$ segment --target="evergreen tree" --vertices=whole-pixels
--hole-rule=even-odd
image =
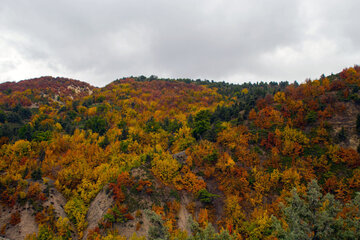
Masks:
[[[274,225],[276,230],[276,234],[279,239],[348,239],[346,238],[342,238],[345,229],[343,229],[342,219],[337,217],[337,215],[341,210],[339,202],[335,200],[334,196],[330,194],[323,196],[320,191],[320,188],[315,179],[309,183],[306,197],[302,198],[299,196],[295,188],[292,192],[292,196],[289,200],[289,204],[287,207],[283,207],[284,218],[288,226],[286,230],[282,227],[278,219],[274,218]],[[358,234],[350,230],[350,232],[354,234],[354,236]]]

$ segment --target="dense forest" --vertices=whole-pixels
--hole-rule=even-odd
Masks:
[[[0,235],[10,239],[86,239],[93,240],[132,239],[177,239],[182,240],[219,239],[360,239],[360,66],[354,66],[332,75],[314,80],[306,80],[303,84],[283,82],[231,84],[219,82],[185,79],[159,79],[155,76],[132,77],[119,79],[102,88],[96,88],[86,83],[70,79],[45,77],[0,85]]]

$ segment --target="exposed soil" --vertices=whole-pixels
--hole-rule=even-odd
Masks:
[[[39,232],[38,231],[38,225],[35,220],[35,212],[32,205],[27,202],[24,206],[17,204],[12,208],[5,206],[1,206],[0,211],[0,228],[5,228],[4,237],[15,240],[19,239],[24,239],[27,235]],[[50,182],[49,195],[46,201],[42,204],[45,209],[51,205],[52,205],[56,213],[57,217],[66,217],[66,214],[64,210],[64,207],[66,203],[66,199],[56,190]],[[9,223],[10,221],[11,215],[19,210],[21,218],[21,222],[14,226]],[[45,190],[45,185],[41,183],[42,190]],[[33,182],[31,179],[29,182]]]
[[[341,131],[341,128],[345,128],[344,129],[346,133],[347,139],[345,142],[340,143],[340,145],[344,147],[348,147],[352,148],[356,150],[359,144],[359,138],[356,132],[356,122],[357,116],[360,112],[360,107],[351,102],[346,102],[345,105],[346,108],[344,112],[336,114],[328,121],[331,125],[333,128],[333,137]]]
[[[218,189],[218,183],[213,179],[211,179],[206,181],[207,186],[208,190],[210,193],[218,195],[213,201],[212,204],[214,206],[216,219],[215,220],[214,218],[215,222],[214,226],[217,227],[217,222],[220,221],[224,214],[224,203],[225,197],[223,192]]]
[[[151,224],[146,215],[143,211],[140,210],[142,214],[137,218],[124,224],[116,224],[115,229],[123,236],[124,236],[129,239],[135,232],[137,236],[147,236],[148,231]],[[133,212],[132,215],[135,216],[135,212]],[[137,230],[137,226],[138,224],[139,228]]]
[[[191,201],[191,199],[184,193],[185,194],[181,194],[180,204],[180,208],[178,214],[178,228],[188,233],[188,236],[191,232],[191,230],[188,223],[188,220],[191,215],[186,208],[186,207]]]
[[[0,224],[1,228],[5,226],[6,224],[4,237],[15,240],[19,239],[23,239],[29,234],[31,234],[38,231],[38,226],[33,215],[33,211],[31,206],[29,204],[25,204],[23,207],[19,206],[14,207],[13,209],[9,209],[8,207],[2,207],[1,209],[0,216]],[[9,223],[10,221],[11,215],[19,210],[21,218],[21,222],[18,224],[14,226]]]
[[[88,228],[84,231],[84,235],[83,239],[86,239],[88,234],[89,230],[94,228],[99,225],[98,224],[98,223],[106,213],[108,209],[112,206],[114,202],[112,197],[107,194],[105,189],[108,187],[106,187],[102,189],[91,203],[86,217],[88,224]]]

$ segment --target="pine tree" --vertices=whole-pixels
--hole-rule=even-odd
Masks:
[[[323,196],[320,191],[320,188],[315,179],[308,184],[308,190],[306,195],[303,199],[298,194],[296,189],[293,189],[292,196],[289,200],[289,204],[287,207],[283,207],[283,212],[285,220],[288,226],[288,227],[285,231],[277,218],[273,218],[277,237],[280,239],[338,239],[342,235],[341,233],[342,219],[336,218],[340,210],[340,203],[336,201],[333,195],[329,194]]]

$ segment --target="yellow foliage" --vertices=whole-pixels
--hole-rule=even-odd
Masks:
[[[218,140],[217,138],[218,143],[219,143],[227,147],[232,150],[239,146],[243,146],[246,147],[248,146],[248,142],[252,137],[251,133],[249,133],[246,127],[239,125],[241,126],[234,127],[230,127],[224,130],[218,134]]]
[[[330,82],[328,78],[324,78],[324,80],[323,78],[321,82],[322,86],[324,86],[326,90],[329,90],[330,88]]]
[[[227,152],[224,152],[219,158],[218,163],[217,161],[216,167],[222,171],[224,171],[228,168],[230,168],[234,166],[235,164],[234,160],[231,157]]]
[[[167,152],[163,152],[165,153],[155,154],[153,159],[151,163],[152,167],[151,169],[155,176],[162,180],[163,182],[167,184],[171,184],[173,180],[179,173],[178,171],[180,167],[180,165],[172,156],[172,155]]]
[[[245,95],[249,93],[247,92],[249,92],[247,88],[243,88],[245,89],[242,89],[241,93],[245,94]]]
[[[87,114],[90,116],[95,116],[97,112],[97,107],[92,107],[87,110]]]
[[[238,201],[238,197],[236,196],[230,195],[232,196],[228,196],[225,202],[225,211],[227,218],[228,223],[232,225],[234,229],[234,230],[239,229],[240,229],[243,227],[243,223],[245,220],[245,215],[243,212],[242,208],[239,204]]]
[[[192,145],[196,142],[195,138],[192,135],[190,127],[184,126],[178,130],[175,135],[175,140],[172,147],[172,151],[174,152],[178,152],[182,151],[186,149]]]
[[[62,129],[62,127],[60,123],[56,123],[55,126],[56,130],[60,132]]]
[[[307,145],[309,143],[309,139],[299,130],[293,129],[288,126],[287,125],[284,129],[283,133],[282,131],[282,136],[284,140],[288,140],[294,142],[296,142],[303,145]]]
[[[269,215],[266,210],[264,210],[256,208],[253,212],[252,215],[253,218],[252,223],[253,228],[250,228],[248,233],[249,235],[249,239],[263,239],[265,238],[264,233],[266,230],[270,229],[272,225],[272,221],[270,216]]]
[[[208,218],[208,212],[206,208],[201,208],[198,215],[198,222],[202,227],[206,227],[208,224],[209,219]]]
[[[285,93],[283,92],[277,92],[274,96],[274,101],[281,104],[281,103],[285,102]]]
[[[59,218],[56,223],[56,227],[59,235],[62,236],[66,235],[68,231],[72,231],[69,219],[65,217],[66,218],[59,217]]]
[[[144,236],[137,236],[136,232],[134,232],[132,236],[131,236],[129,240],[146,240],[146,237]]]
[[[29,141],[25,140],[18,140],[12,145],[11,149],[15,155],[15,156],[20,157],[26,156],[30,153],[31,149],[31,143]]]
[[[299,173],[293,168],[290,168],[286,170],[282,173],[282,182],[283,182],[287,189],[291,189],[294,187],[295,187],[299,186],[301,178],[300,177]]]
[[[309,139],[299,130],[293,129],[288,126],[287,125],[282,133],[283,142],[282,151],[284,155],[292,156],[290,157],[296,157],[303,151],[303,147],[307,147],[309,143]]]
[[[87,225],[86,218],[86,214],[88,210],[88,208],[83,201],[77,198],[71,198],[66,204],[64,208],[65,211],[69,217],[72,222],[76,225],[79,235],[81,239],[83,235],[83,230],[85,229]]]
[[[106,236],[101,239],[102,240],[126,240],[126,237],[118,235],[110,234]]]

